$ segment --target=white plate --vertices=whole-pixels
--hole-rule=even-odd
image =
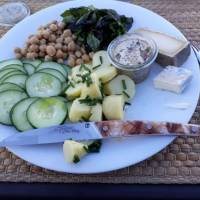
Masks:
[[[145,137],[139,136],[134,138],[125,140],[107,140],[103,142],[101,153],[97,154],[92,154],[86,157],[78,164],[67,164],[64,162],[61,144],[55,145],[29,146],[25,147],[8,147],[11,151],[20,157],[36,165],[53,170],[74,173],[98,173],[117,169],[132,165],[150,157],[161,150],[173,141],[174,137]],[[151,74],[147,80],[137,86],[136,91],[137,91],[131,107],[126,111],[126,119],[137,119],[158,120],[162,120],[186,123],[189,121],[195,109],[198,100],[200,88],[200,81],[199,68],[194,53],[191,53],[190,57],[185,63],[183,67],[190,69],[193,73],[193,78],[191,83],[181,96],[168,92],[161,91],[153,89],[152,79],[162,69],[155,64]],[[62,20],[59,16],[64,10],[72,7],[93,5],[98,8],[110,8],[115,9],[118,13],[133,17],[135,21],[132,30],[139,27],[148,27],[155,30],[165,32],[180,38],[184,38],[180,31],[163,18],[148,10],[134,5],[116,1],[101,0],[83,0],[85,1],[76,0],[55,5],[39,12],[27,18],[10,30],[0,41],[0,50],[1,48],[0,60],[14,57],[13,51],[14,47],[18,46],[22,47],[26,39],[30,34],[34,33],[39,26],[55,19]],[[190,107],[185,110],[177,110],[168,108],[164,105],[167,103],[176,103],[178,102],[185,102],[190,103]],[[0,140],[15,132],[14,128],[8,127],[0,125]]]

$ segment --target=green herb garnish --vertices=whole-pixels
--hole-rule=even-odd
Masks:
[[[93,69],[94,70],[101,66],[101,64],[94,66]]]
[[[87,152],[90,153],[94,153],[99,152],[102,144],[101,140],[95,140],[94,142],[89,145],[88,144]]]
[[[126,97],[127,95],[127,98],[130,98],[129,94],[127,92],[123,91],[123,93]]]
[[[103,60],[102,56],[99,56],[100,62],[102,64],[103,64]]]
[[[129,105],[130,107],[131,103],[127,102],[125,102],[125,105]]]
[[[78,163],[80,160],[79,156],[75,154],[73,160],[74,163]]]
[[[125,80],[122,80],[122,86],[125,91],[127,88]]]
[[[81,75],[82,74],[77,74],[77,76],[81,78],[83,83],[87,83],[86,84],[88,88],[93,82],[91,78],[90,73],[88,73]]]
[[[88,119],[83,116],[81,117],[81,121],[86,122],[88,122]]]
[[[78,101],[82,104],[85,104],[89,106],[94,106],[98,103],[102,103],[102,99],[96,98],[91,98],[88,96],[87,95],[85,99],[81,99]]]
[[[83,69],[89,72],[91,72],[91,71],[85,64],[81,64],[80,69],[79,67],[79,71],[82,71]]]
[[[73,87],[74,89],[75,85],[70,81],[69,81],[65,89],[66,91],[69,87]]]

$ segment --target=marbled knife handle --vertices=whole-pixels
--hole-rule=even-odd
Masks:
[[[103,137],[133,136],[134,135],[160,135],[189,136],[200,136],[200,125],[188,124],[184,124],[168,122],[163,122],[143,121],[137,121],[139,120],[133,121],[117,121],[113,120],[111,121],[107,121],[95,122],[95,124],[98,129]]]

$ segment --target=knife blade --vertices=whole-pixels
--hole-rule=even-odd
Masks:
[[[142,121],[138,120],[130,121],[124,121],[112,120],[110,121],[92,122],[70,123],[65,124],[46,128],[34,129],[20,133],[15,134],[8,137],[1,141],[0,144],[1,147],[16,145],[31,145],[40,144],[59,143],[69,139],[80,141],[83,140],[89,140],[109,138],[116,137],[132,137],[136,135],[158,135],[163,136],[167,135],[180,136],[200,136],[200,125],[190,124],[185,124],[169,122]]]

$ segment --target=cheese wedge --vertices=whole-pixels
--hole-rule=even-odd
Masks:
[[[135,32],[151,38],[155,41],[158,47],[158,56],[156,60],[156,62],[162,66],[166,66],[170,65],[177,66],[181,66],[187,59],[190,54],[190,49],[189,42],[185,40],[179,39],[161,32],[156,32],[152,30],[146,29],[136,29]]]

